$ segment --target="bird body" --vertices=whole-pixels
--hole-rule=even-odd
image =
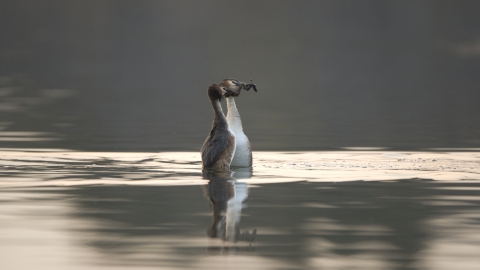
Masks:
[[[228,123],[221,107],[220,101],[223,95],[222,88],[212,84],[208,89],[208,96],[212,104],[215,115],[211,131],[204,143],[201,150],[202,160],[202,169],[210,169],[218,171],[228,171],[234,155],[236,146],[235,141],[235,134],[229,127]]]

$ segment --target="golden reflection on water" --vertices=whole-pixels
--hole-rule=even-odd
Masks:
[[[53,133],[43,132],[22,132],[4,131],[0,131],[0,141],[23,141],[27,142],[42,141],[51,141],[60,140],[60,138],[55,138]],[[46,136],[51,136],[49,137],[44,137]]]
[[[82,152],[78,151],[25,149],[19,150],[4,148],[0,151],[1,164],[0,170],[6,172],[0,181],[0,186],[10,187],[21,186],[121,185],[204,185],[206,180],[199,178],[201,165],[198,152],[188,152],[136,153],[128,152]],[[263,184],[302,181],[321,182],[362,181],[375,181],[417,178],[448,181],[467,180],[478,180],[480,176],[480,154],[476,152],[447,152],[441,153],[421,152],[340,151],[342,152],[254,152],[254,177],[241,181],[251,184]]]
[[[293,269],[312,268],[341,269],[474,269],[479,263],[480,236],[478,232],[480,213],[479,153],[375,152],[254,152],[254,170],[236,170],[226,173],[201,173],[198,153],[185,152],[165,153],[146,153],[80,152],[64,150],[43,151],[3,149],[0,155],[0,265],[2,269],[115,269],[122,267],[149,269],[167,268],[178,269],[205,268],[240,269]],[[441,181],[407,180],[412,178],[427,178]]]

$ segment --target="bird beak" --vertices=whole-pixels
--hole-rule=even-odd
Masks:
[[[246,83],[242,82],[239,82],[238,88],[239,86],[238,91],[241,90],[246,89]]]

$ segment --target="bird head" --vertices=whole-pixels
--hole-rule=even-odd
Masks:
[[[241,90],[245,90],[248,91],[253,88],[254,91],[257,92],[257,88],[256,86],[250,78],[250,83],[247,83],[241,82],[235,79],[224,79],[219,85],[226,88],[227,89],[227,93],[223,95],[226,97],[232,96],[236,96],[240,95]]]
[[[239,96],[242,89],[245,89],[245,83],[241,82],[235,79],[225,79],[221,81],[219,85],[222,89],[224,91],[223,96],[228,97],[230,97]]]
[[[225,79],[221,81],[219,85],[224,87],[233,91],[240,91],[245,84],[245,83],[239,81],[235,79]]]
[[[247,91],[251,89],[252,87],[256,92],[257,90],[256,85],[252,83],[247,84],[243,82],[241,82],[235,79],[223,79],[218,85],[214,84],[210,85],[209,90],[209,94],[212,98],[216,98],[221,100],[224,97],[236,97],[240,95],[242,89],[245,89]]]
[[[231,90],[230,90],[224,86],[221,85],[211,84],[208,89],[208,94],[211,99],[217,99],[221,101],[223,97],[228,97],[236,95],[237,93]]]

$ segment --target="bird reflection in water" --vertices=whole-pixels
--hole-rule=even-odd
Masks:
[[[217,252],[222,253],[226,252],[247,251],[253,251],[254,249],[250,244],[255,240],[256,234],[256,228],[250,232],[246,230],[242,232],[239,227],[241,212],[245,205],[242,203],[248,198],[248,188],[246,183],[238,182],[237,179],[250,178],[252,173],[250,168],[239,168],[232,171],[225,171],[221,172],[215,171],[204,171],[203,174],[204,179],[208,179],[209,183],[202,187],[205,197],[211,202],[212,214],[212,223],[208,229],[207,234],[211,240],[216,239],[221,241],[210,241],[207,249],[210,252]],[[241,246],[239,242],[247,243],[249,246]]]

